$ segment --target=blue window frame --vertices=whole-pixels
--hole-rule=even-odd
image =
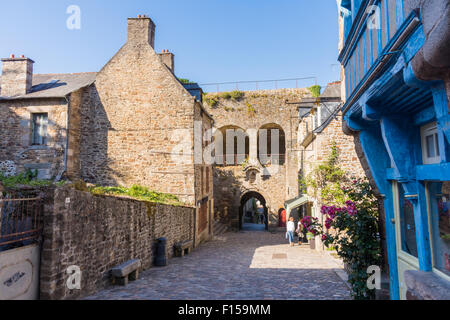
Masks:
[[[433,267],[448,276],[450,276],[450,181],[443,182],[433,182],[428,184],[427,187],[428,191],[430,230],[432,244],[433,258]]]
[[[415,219],[414,214],[414,206],[411,200],[408,199],[405,195],[404,190],[401,184],[399,184],[399,201],[398,201],[400,208],[399,207],[400,219],[401,241],[401,249],[405,252],[414,257],[418,258],[418,253],[416,233]]]

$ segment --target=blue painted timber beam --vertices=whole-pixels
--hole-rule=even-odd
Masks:
[[[362,105],[362,118],[368,121],[380,120],[382,115],[380,112],[379,108],[374,108],[368,104],[367,103]]]
[[[343,117],[349,127],[354,131],[360,131],[365,129],[366,127],[366,125],[363,120],[362,122],[360,119],[356,119],[358,120],[352,118],[348,115],[347,115]]]
[[[427,202],[425,187],[425,184],[422,182],[417,182],[417,198],[412,200],[414,207],[414,216],[416,231],[417,246],[419,265],[420,270],[427,272],[432,270],[432,264],[431,251],[429,229],[428,221]]]
[[[403,71],[403,78],[406,84],[411,87],[416,88],[422,88],[431,90],[433,97],[434,106],[436,119],[438,126],[439,131],[443,133],[449,144],[450,142],[450,111],[448,103],[447,95],[445,87],[444,82],[439,80],[431,81],[424,81],[417,78],[414,73],[411,63],[408,63],[407,67]],[[440,141],[440,150],[445,150],[445,143],[442,141]]]
[[[430,181],[450,181],[450,162],[446,162],[448,163],[444,163],[432,165],[420,165],[416,166],[416,176],[417,180]]]
[[[389,155],[385,147],[379,124],[366,129],[360,132],[360,137],[361,145],[370,169],[373,178],[381,194],[385,194],[390,187],[390,185],[386,178],[385,171],[386,173],[386,169],[390,167],[390,160]]]
[[[415,160],[416,158],[412,136],[411,136],[414,131],[411,122],[407,121],[404,117],[400,118],[390,117],[385,116],[381,120],[381,131],[385,146],[395,170],[399,173],[402,178],[401,180],[406,182],[415,179]]]
[[[390,296],[391,300],[400,300],[399,285],[398,269],[397,248],[396,238],[395,219],[394,205],[392,187],[390,184],[386,190],[384,203],[385,215],[385,225],[386,237],[387,255],[389,268],[390,286]]]

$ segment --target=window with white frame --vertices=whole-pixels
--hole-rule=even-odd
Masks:
[[[423,162],[425,164],[435,164],[440,163],[441,160],[439,146],[439,138],[438,133],[437,126],[436,122],[425,125],[421,129],[422,150]]]
[[[39,146],[45,146],[47,143],[47,135],[48,117],[48,113],[35,113],[33,114],[32,115],[32,145]]]

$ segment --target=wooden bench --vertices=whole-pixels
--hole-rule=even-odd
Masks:
[[[138,259],[134,260],[131,260],[113,268],[111,272],[113,279],[113,284],[117,283],[117,284],[125,286],[127,285],[129,280],[133,281],[138,279],[139,275],[139,269],[141,266],[141,261]]]
[[[185,254],[190,254],[191,250],[192,252],[193,245],[193,241],[191,240],[187,240],[189,241],[186,241],[175,244],[175,256],[180,257],[184,257]]]

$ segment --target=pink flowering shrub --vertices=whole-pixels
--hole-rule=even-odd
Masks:
[[[380,265],[381,251],[378,230],[378,215],[377,200],[368,181],[363,179],[353,179],[341,168],[339,158],[339,149],[336,142],[332,140],[330,153],[327,161],[320,163],[307,177],[301,177],[300,181],[304,192],[317,199],[324,204],[321,209],[324,219],[324,226],[319,224],[318,219],[306,218],[302,221],[304,227],[315,236],[320,236],[326,246],[335,248],[338,254],[350,267],[349,282],[352,287],[352,293],[355,299],[371,299],[375,298],[375,291],[367,289],[367,268],[372,265]]]
[[[316,236],[322,233],[322,227],[320,223],[319,222],[318,218],[307,216],[301,220],[301,222],[303,226],[307,231],[315,236]]]
[[[353,199],[348,200],[341,206],[322,206],[321,211],[325,218],[325,228],[335,230],[334,234],[322,233],[322,239],[326,246],[333,246],[336,250],[338,254],[350,267],[352,271],[348,278],[353,290],[353,295],[355,299],[375,299],[375,291],[368,289],[366,284],[368,276],[367,271],[368,266],[380,264],[380,247],[378,231],[378,212],[376,204],[376,199],[373,194],[371,187],[367,181],[358,180],[354,182],[352,187],[343,189],[347,199]]]

